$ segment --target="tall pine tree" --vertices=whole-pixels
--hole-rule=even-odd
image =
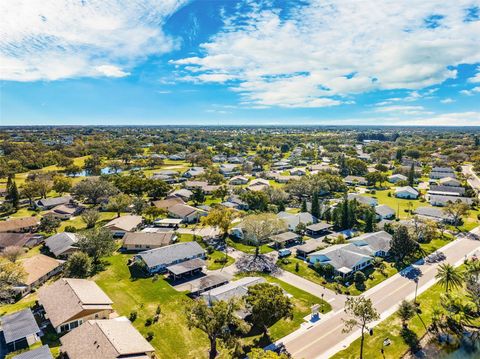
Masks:
[[[409,186],[413,187],[414,183],[415,172],[415,168],[414,163],[412,163],[408,175],[408,182]]]
[[[14,208],[18,208],[19,200],[19,194],[18,189],[15,182],[9,177],[9,181],[7,183],[7,192],[5,198],[5,199],[11,203]]]
[[[319,217],[320,219],[320,213],[319,200],[318,193],[316,190],[313,194],[312,199],[311,212],[312,216],[313,216],[318,219]]]
[[[302,213],[307,212],[307,204],[306,199],[303,199],[302,202],[301,207],[301,211]]]

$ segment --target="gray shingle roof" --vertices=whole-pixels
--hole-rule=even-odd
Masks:
[[[78,236],[74,233],[67,232],[63,232],[54,235],[50,237],[45,240],[45,244],[49,249],[56,257],[60,255],[66,251],[74,247],[78,240]]]
[[[40,332],[38,325],[30,309],[28,308],[17,312],[10,314],[4,316],[0,318],[0,321],[3,329],[5,340],[7,344]]]
[[[174,261],[181,260],[194,257],[194,256],[201,255],[205,253],[204,249],[196,242],[185,242],[141,252],[137,255],[141,257],[148,267],[154,267],[160,265],[167,265],[173,263]]]
[[[13,357],[12,359],[53,359],[53,355],[52,357],[49,347],[47,345],[43,345],[42,347],[22,353]]]
[[[37,202],[40,206],[49,207],[51,207],[59,205],[68,203],[71,201],[72,197],[68,195],[69,196],[66,196],[51,198],[42,199]]]

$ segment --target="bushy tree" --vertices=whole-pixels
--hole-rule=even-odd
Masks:
[[[392,237],[390,252],[396,259],[402,262],[407,256],[412,254],[419,249],[419,245],[416,241],[412,239],[406,226],[400,224],[395,231]]]
[[[63,176],[55,176],[53,179],[53,184],[52,189],[56,191],[58,193],[62,194],[71,190],[72,186],[72,181],[70,178]]]
[[[65,265],[65,276],[73,278],[84,278],[88,277],[91,272],[92,268],[92,261],[89,256],[85,253],[77,251],[71,254],[67,261]]]
[[[99,219],[100,218],[100,214],[97,209],[92,208],[84,211],[83,212],[80,217],[81,217],[82,221],[86,224],[87,229],[92,228],[93,228]]]
[[[75,196],[80,199],[88,203],[94,204],[94,205],[98,204],[100,200],[105,199],[118,193],[118,189],[111,183],[103,179],[89,178],[81,181],[74,186],[72,190]]]
[[[246,331],[246,327],[242,320],[238,318],[235,313],[240,307],[238,303],[232,300],[227,302],[223,301],[218,301],[209,306],[204,300],[194,300],[187,308],[186,313],[187,323],[189,328],[196,328],[204,332],[207,336],[210,343],[209,358],[214,359],[218,353],[217,344],[220,342],[227,347],[232,347],[237,341],[239,334]]]
[[[112,234],[109,230],[104,228],[98,229],[92,229],[86,232],[81,236],[78,242],[79,248],[84,252],[92,259],[92,263],[94,266],[98,266],[102,257],[109,256],[115,251],[116,247]]]
[[[400,304],[398,310],[398,314],[402,322],[402,326],[407,329],[408,324],[407,324],[410,319],[412,319],[416,312],[416,306],[412,302],[405,300],[403,300]]]
[[[39,230],[48,233],[56,232],[61,223],[61,220],[52,214],[47,214],[41,218],[40,221]]]
[[[293,319],[293,302],[284,293],[282,289],[278,286],[267,283],[261,283],[248,287],[248,291],[245,297],[246,306],[250,310],[252,324],[261,329],[265,335],[267,335],[269,327],[281,319]]]
[[[109,210],[117,213],[117,217],[120,217],[121,212],[125,212],[131,204],[132,203],[132,199],[129,195],[121,193],[118,194],[114,196],[110,197],[109,197],[107,206]]]

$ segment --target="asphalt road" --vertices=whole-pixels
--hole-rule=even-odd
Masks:
[[[343,333],[344,324],[342,319],[348,318],[343,310],[339,310],[323,319],[317,324],[307,329],[301,329],[279,341],[283,343],[294,358],[312,359],[317,358],[327,358],[346,347],[360,335],[359,331],[348,333]],[[375,307],[381,316],[382,321],[397,309],[399,303],[406,298],[413,299],[415,292],[415,282],[403,273],[393,276],[365,293],[366,297],[372,300]],[[445,262],[457,265],[461,264],[465,257],[475,251],[480,252],[480,241],[462,235],[441,250],[446,256]],[[418,294],[426,290],[434,284],[439,263],[434,264],[421,264],[413,266],[420,271],[418,289]]]
[[[473,170],[473,166],[471,165],[466,165],[462,166],[462,172],[467,176],[469,176],[468,182],[472,188],[473,188],[480,192],[480,179],[475,173]]]

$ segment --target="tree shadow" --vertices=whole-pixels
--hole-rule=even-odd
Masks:
[[[416,333],[407,327],[403,327],[400,333],[400,334],[405,343],[409,346],[410,350],[415,351],[419,349],[419,339]]]

